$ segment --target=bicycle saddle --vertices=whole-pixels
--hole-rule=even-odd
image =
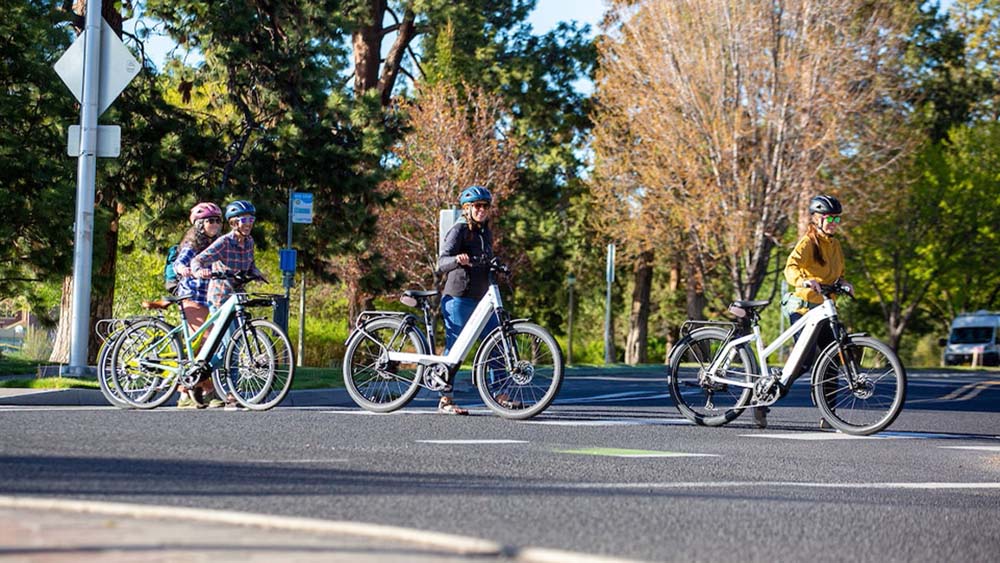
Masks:
[[[409,290],[405,290],[402,295],[417,298],[426,298],[436,296],[438,295],[438,291],[431,291]]]
[[[734,306],[746,309],[751,309],[761,308],[769,304],[769,300],[747,301],[742,300],[738,300],[733,302]]]
[[[142,308],[147,309],[165,309],[174,303],[176,303],[191,297],[191,294],[181,294],[183,295],[171,296],[166,296],[158,300],[152,301],[144,300],[141,304]]]

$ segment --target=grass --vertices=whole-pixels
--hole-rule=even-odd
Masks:
[[[41,362],[30,360],[16,356],[4,355],[0,357],[0,375],[12,375],[33,374],[37,372],[37,367]]]
[[[31,378],[17,378],[0,381],[0,388],[64,389],[72,388],[99,389],[99,384],[95,378],[67,378],[59,377]],[[340,368],[324,368],[302,367],[296,369],[292,389],[296,390],[319,389],[334,387],[344,387]]]
[[[11,379],[0,382],[0,387],[5,388],[59,389],[79,388],[86,389],[99,389],[99,384],[96,379],[52,377],[38,378]]]

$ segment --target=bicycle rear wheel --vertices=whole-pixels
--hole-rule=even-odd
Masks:
[[[114,344],[109,365],[111,372],[111,382],[117,396],[130,406],[143,409],[150,409],[161,405],[171,397],[178,383],[177,371],[183,358],[181,342],[171,325],[157,319],[139,320],[120,333]]]
[[[397,318],[377,318],[366,323],[352,334],[348,341],[343,363],[343,376],[346,389],[356,404],[365,410],[382,413],[394,411],[406,405],[419,392],[424,367],[418,364],[403,364],[389,360],[387,356],[388,351],[418,354],[428,354],[424,336],[413,326],[402,327],[403,321]]]
[[[97,359],[97,373],[100,390],[107,401],[113,406],[124,409],[129,409],[133,407],[119,395],[112,381],[115,373],[112,362],[112,354],[114,346],[121,335],[123,330],[116,330],[110,334],[102,344],[99,351]]]
[[[286,396],[293,382],[295,365],[290,342],[280,327],[264,319],[251,319],[234,331],[224,355],[225,391],[232,395],[239,404],[251,410],[267,410],[279,404]]]
[[[478,391],[486,406],[502,417],[521,420],[535,416],[545,410],[559,392],[563,376],[563,360],[561,350],[553,337],[543,328],[532,323],[520,322],[511,327],[508,350],[502,328],[493,331],[487,338],[477,354],[474,372]]]
[[[836,429],[848,434],[866,435],[881,431],[890,425],[902,410],[905,399],[906,385],[906,373],[901,363],[890,347],[874,338],[863,336],[849,336],[847,344],[842,349],[836,342],[827,347],[821,354],[813,374],[813,392],[816,403],[824,419]]]
[[[712,326],[695,330],[678,342],[671,351],[668,378],[670,392],[679,411],[687,418],[696,424],[706,426],[721,426],[737,418],[743,411],[753,394],[750,388],[709,381],[706,374],[714,359],[722,350],[727,338],[727,331]],[[748,345],[743,344],[733,350],[722,364],[718,375],[749,384],[757,370],[753,354]]]

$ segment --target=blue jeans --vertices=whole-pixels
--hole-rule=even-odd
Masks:
[[[441,304],[445,327],[445,339],[446,343],[444,354],[446,356],[457,339],[459,334],[470,318],[479,302],[479,299],[457,297],[446,295],[442,299]],[[489,386],[498,377],[502,377],[503,369],[503,361],[501,352],[498,348],[494,348],[491,355],[487,360],[487,366],[489,373]],[[495,314],[491,311],[489,319],[480,337],[484,337],[500,325]]]

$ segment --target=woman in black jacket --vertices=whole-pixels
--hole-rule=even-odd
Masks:
[[[446,345],[444,353],[448,352],[488,288],[488,259],[493,256],[491,232],[488,225],[492,196],[486,188],[479,186],[471,186],[462,191],[459,199],[464,221],[457,222],[446,235],[438,265],[439,271],[447,275],[441,306],[444,320]],[[439,405],[439,411],[446,414],[468,414],[468,410],[457,407],[449,396],[442,395]],[[491,318],[485,330],[486,334],[498,325],[496,318]]]

